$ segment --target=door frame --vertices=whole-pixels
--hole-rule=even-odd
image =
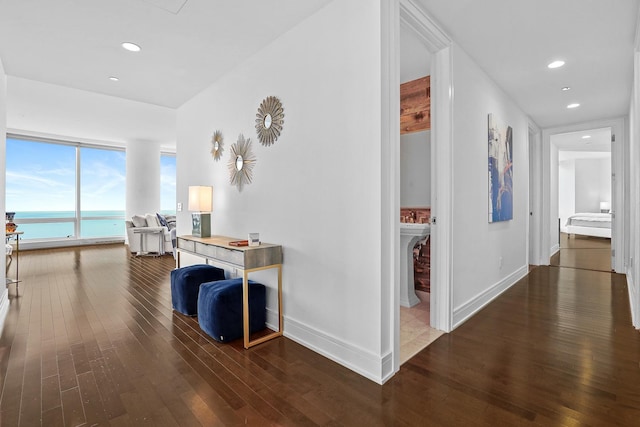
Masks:
[[[614,216],[612,223],[612,270],[618,273],[625,274],[624,262],[626,258],[624,241],[625,219],[628,214],[624,199],[624,184],[625,168],[623,158],[623,148],[627,137],[625,118],[620,118],[590,121],[582,123],[545,129],[542,133],[542,146],[540,163],[542,167],[542,179],[534,184],[540,187],[541,194],[542,218],[541,222],[542,226],[538,237],[541,242],[541,265],[549,265],[551,255],[550,238],[552,230],[551,209],[551,136],[558,134],[582,131],[599,128],[611,128],[612,135],[615,135],[615,140],[612,144],[611,158],[612,162],[612,212]]]
[[[452,73],[451,40],[414,0],[395,0],[391,6],[386,1],[382,2],[382,13],[388,12],[390,17],[387,22],[389,46],[383,43],[382,67],[383,93],[382,107],[383,115],[382,134],[388,145],[383,142],[382,178],[383,182],[382,212],[383,224],[383,251],[388,242],[391,249],[388,258],[383,254],[383,258],[392,260],[393,268],[383,272],[392,284],[390,291],[389,329],[393,345],[391,362],[393,374],[400,369],[400,261],[399,217],[400,213],[400,131],[399,127],[400,25],[406,26],[421,40],[433,57],[431,69],[431,110],[432,114],[431,145],[431,212],[432,216],[431,233],[431,327],[450,333],[452,326],[452,242],[453,124],[453,78]],[[389,371],[382,374],[388,379]],[[384,53],[389,48],[388,56]]]

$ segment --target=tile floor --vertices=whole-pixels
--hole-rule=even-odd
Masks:
[[[415,293],[422,302],[410,308],[400,306],[400,320],[401,328],[400,345],[400,364],[404,363],[443,334],[443,332],[430,327],[430,301],[429,299],[430,293],[419,291]]]

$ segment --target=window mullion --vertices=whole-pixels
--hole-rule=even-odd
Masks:
[[[81,161],[80,146],[76,146],[76,185],[75,194],[76,198],[75,207],[76,205],[75,214],[75,226],[74,230],[76,239],[79,239],[81,236]]]

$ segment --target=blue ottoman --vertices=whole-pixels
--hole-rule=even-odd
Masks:
[[[201,284],[198,300],[198,321],[200,328],[215,340],[221,342],[228,342],[243,337],[242,278],[237,278]],[[263,330],[266,326],[266,289],[264,285],[249,280],[249,320],[251,333]]]
[[[199,290],[202,283],[225,279],[224,270],[210,265],[199,264],[175,269],[171,271],[171,285],[172,305],[173,309],[183,314],[194,317],[197,313],[197,305]]]

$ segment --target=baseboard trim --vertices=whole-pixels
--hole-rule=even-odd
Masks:
[[[313,328],[301,322],[292,319],[285,316],[284,321],[284,336],[371,380],[379,384],[383,384],[394,375],[392,353],[388,352],[382,357]],[[278,325],[277,312],[267,308],[267,327],[276,330]]]
[[[551,257],[560,251],[560,246],[561,245],[557,244],[552,247],[551,247],[550,251]]]
[[[528,274],[528,265],[525,265],[503,279],[467,302],[455,308],[453,314],[453,329],[459,326],[506,290]]]
[[[9,306],[8,289],[5,288],[0,294],[0,336],[2,333],[3,329],[6,318],[9,310]]]
[[[630,308],[632,320],[632,324],[636,329],[640,329],[638,307],[636,303],[638,300],[638,291],[635,285],[633,274],[633,270],[629,268],[626,274],[627,282],[629,297]]]

